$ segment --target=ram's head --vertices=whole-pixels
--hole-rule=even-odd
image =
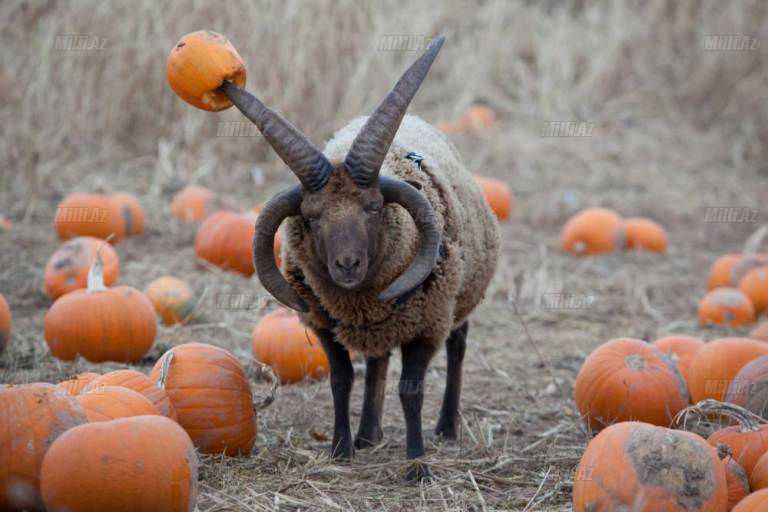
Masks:
[[[286,281],[275,264],[273,252],[273,240],[279,226],[286,217],[300,215],[321,265],[335,284],[343,289],[354,290],[364,287],[375,270],[371,264],[376,260],[383,221],[382,209],[386,203],[397,203],[406,209],[413,218],[420,233],[420,243],[418,253],[404,273],[379,294],[379,300],[387,301],[402,296],[421,284],[435,266],[440,243],[440,235],[431,205],[415,188],[403,181],[378,175],[385,157],[410,102],[418,90],[443,43],[444,37],[434,40],[419,59],[408,69],[360,130],[343,162],[331,162],[296,128],[249,93],[230,82],[225,82],[221,89],[242,113],[253,122],[280,157],[298,178],[302,184],[273,197],[259,214],[254,243],[254,256],[256,271],[264,287],[281,302],[295,309],[305,311],[306,304]]]

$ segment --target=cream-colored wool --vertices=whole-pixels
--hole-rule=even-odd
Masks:
[[[443,236],[444,249],[431,277],[403,304],[383,303],[377,299],[377,294],[406,270],[418,247],[418,234],[412,219],[402,207],[392,204],[387,205],[378,262],[372,262],[379,270],[368,288],[355,291],[344,290],[322,278],[310,243],[305,243],[303,223],[299,218],[288,219],[283,254],[285,277],[309,305],[311,311],[301,316],[305,324],[315,329],[332,329],[341,344],[369,356],[379,356],[418,337],[437,346],[445,340],[451,330],[461,324],[480,301],[495,270],[499,247],[498,224],[473,177],[462,165],[457,152],[442,132],[415,116],[405,116],[383,164],[380,174],[419,184],[435,211]],[[324,153],[332,163],[343,161],[355,137],[367,118],[359,117],[338,131],[325,147]],[[421,167],[405,156],[412,151],[423,157]]]

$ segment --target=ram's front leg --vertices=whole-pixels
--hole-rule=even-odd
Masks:
[[[402,346],[402,371],[399,389],[399,393],[406,424],[406,433],[407,455],[409,459],[418,459],[425,454],[423,440],[421,414],[424,395],[424,380],[427,368],[431,359],[435,352],[435,347],[420,339],[416,339]],[[416,460],[406,475],[407,480],[420,480],[430,477],[431,473],[428,466],[423,462]]]
[[[352,457],[353,451],[350,427],[349,410],[350,398],[354,377],[353,369],[349,354],[346,348],[335,340],[333,333],[327,330],[318,330],[317,334],[328,357],[330,368],[330,381],[334,407],[334,432],[330,455],[334,458],[343,458],[348,459]]]
[[[355,448],[362,449],[377,445],[383,438],[383,433],[381,427],[381,421],[385,396],[387,373],[390,353],[380,357],[367,357],[366,364],[365,389],[364,394],[361,418],[357,435],[354,444]]]

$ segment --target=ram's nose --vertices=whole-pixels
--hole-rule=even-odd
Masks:
[[[336,259],[335,264],[340,271],[345,274],[351,274],[355,272],[359,269],[360,265],[360,257],[350,255],[346,255]]]
[[[354,289],[360,286],[364,279],[367,268],[366,264],[360,256],[353,253],[349,253],[339,256],[334,259],[330,269],[331,276],[336,284],[341,287],[347,289]]]

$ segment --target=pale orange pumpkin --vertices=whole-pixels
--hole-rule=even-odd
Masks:
[[[255,271],[253,260],[253,240],[255,232],[255,224],[252,218],[246,215],[228,211],[220,211],[210,216],[203,222],[198,231],[195,240],[195,251],[197,256],[223,269],[238,272],[250,277]]]
[[[459,120],[459,124],[465,131],[478,132],[491,128],[496,124],[496,112],[488,106],[481,104],[476,104],[469,107]]]
[[[657,223],[648,218],[628,218],[624,221],[625,247],[631,250],[642,250],[661,253],[666,252],[668,241],[668,237],[666,231]]]
[[[618,214],[611,210],[603,208],[589,208],[578,213],[566,222],[562,230],[560,242],[562,250],[578,255],[588,255],[612,252],[624,245],[624,231],[622,219]]]
[[[220,208],[220,200],[213,192],[201,186],[194,185],[190,185],[178,192],[172,200],[171,207],[171,212],[174,217],[187,222],[197,222],[203,220]]]
[[[112,201],[117,204],[124,224],[124,229],[126,236],[139,236],[144,230],[145,215],[144,210],[137,198],[129,193],[119,192],[109,196]]]
[[[185,101],[198,108],[210,111],[220,111],[228,108],[233,105],[225,94],[217,90],[226,80],[244,88],[246,81],[246,72],[242,58],[225,36],[205,29],[185,35],[170,52],[167,62],[167,76],[169,84],[176,94]]]
[[[149,377],[138,371],[127,369],[123,369],[110,372],[100,376],[90,382],[84,387],[83,391],[88,392],[100,387],[113,386],[118,386],[127,388],[137,392],[146,397],[161,414],[171,419],[176,420],[177,416],[174,408],[166,391]]]
[[[768,267],[764,266],[750,269],[739,282],[738,287],[745,296],[749,298],[753,305],[756,314],[763,312],[768,306]]]
[[[162,276],[149,284],[144,292],[152,303],[155,310],[166,326],[190,321],[197,306],[197,300],[188,284],[180,279],[170,276]]]
[[[97,386],[85,390],[75,397],[83,408],[90,422],[107,421],[123,417],[150,415],[160,415],[159,411],[144,395],[126,387],[118,386]]]
[[[41,493],[48,511],[113,512],[187,512],[195,510],[199,461],[190,438],[179,425],[165,417],[155,415],[129,417],[85,424],[70,430],[56,440],[45,455],[41,471]]]
[[[294,311],[285,309],[279,309],[264,316],[253,330],[252,346],[255,358],[259,361],[271,367],[279,379],[281,383],[286,384],[298,382],[307,379],[321,379],[329,374],[329,365],[326,354],[314,333],[302,324]]]
[[[79,374],[72,378],[58,383],[56,386],[65,391],[70,395],[79,395],[87,385],[100,376],[98,373],[90,372],[86,372]]]
[[[77,236],[91,236],[96,238],[107,239],[114,243],[125,237],[124,224],[118,205],[105,195],[98,194],[72,193],[67,196],[58,206],[54,222],[54,226],[60,239],[68,240]]]
[[[704,345],[703,341],[694,337],[682,335],[672,335],[654,341],[653,345],[657,347],[669,359],[675,363],[687,386],[689,386],[690,376],[690,367],[696,354]]]
[[[712,324],[737,327],[755,322],[755,309],[749,298],[739,289],[727,287],[718,287],[708,292],[700,301],[698,307],[698,314],[699,320],[702,325]]]
[[[707,343],[697,352],[690,366],[689,375],[689,389],[694,403],[709,398],[722,401],[733,379],[746,364],[758,357],[768,355],[768,344],[747,338],[721,338]]]
[[[74,290],[87,287],[87,278],[89,270],[96,260],[97,251],[101,253],[104,264],[104,284],[110,286],[116,282],[119,276],[119,258],[114,248],[103,240],[92,237],[76,237],[62,244],[49,259],[45,268],[44,279],[46,294],[53,300]]]
[[[10,342],[12,323],[12,316],[9,305],[3,295],[0,293],[0,353],[2,353]]]
[[[676,414],[687,406],[689,399],[685,382],[673,363],[665,358],[660,350],[654,346],[637,339],[624,338],[609,341],[596,349],[588,356],[578,374],[574,388],[575,402],[587,425],[593,430],[599,430],[613,423],[632,420],[637,420],[657,425],[668,426]]]
[[[722,512],[727,509],[728,491],[725,470],[716,450],[694,433],[654,426],[639,422],[622,422],[606,428],[591,441],[584,452],[573,479],[573,512],[617,511],[648,512]]]
[[[61,389],[45,382],[23,385],[0,385],[0,510],[38,510],[42,508],[39,494],[40,478],[40,470],[44,455],[53,442],[62,434],[71,428],[86,422],[86,415],[76,400]]]
[[[250,384],[243,368],[234,356],[222,348],[200,343],[188,343],[172,348],[159,359],[152,370],[150,378],[166,390],[176,411],[179,424],[187,430],[196,447],[203,453],[234,455],[250,455],[256,436],[256,418]]]
[[[481,188],[486,200],[499,220],[503,221],[508,219],[511,213],[513,199],[511,190],[507,184],[499,180],[478,175],[474,175],[475,180]]]

